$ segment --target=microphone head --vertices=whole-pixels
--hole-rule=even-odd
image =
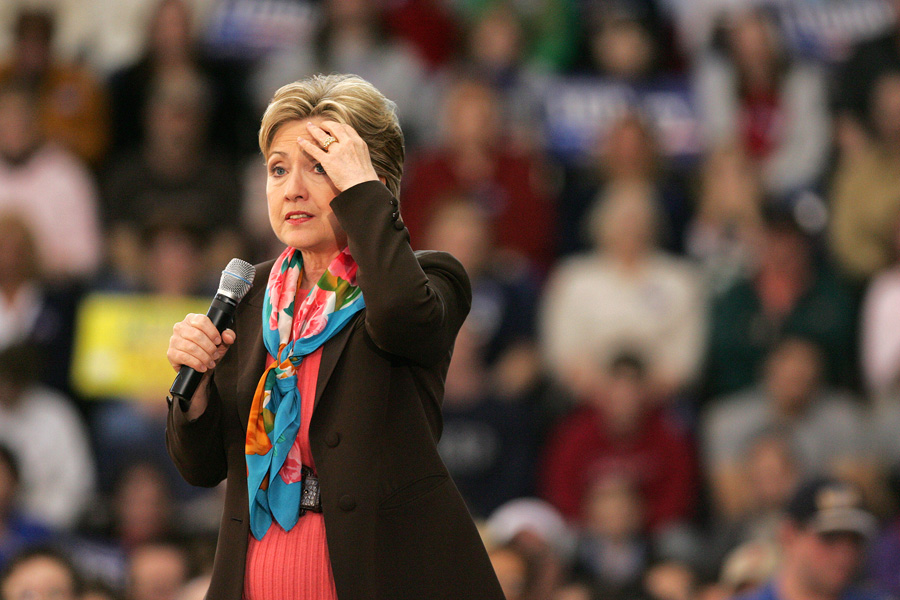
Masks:
[[[249,290],[255,277],[255,267],[249,263],[237,258],[233,258],[222,273],[217,293],[226,295],[237,302],[239,302]]]

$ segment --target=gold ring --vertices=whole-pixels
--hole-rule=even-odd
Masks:
[[[328,136],[322,143],[322,148],[327,151],[328,147],[333,143],[337,141],[333,136]]]

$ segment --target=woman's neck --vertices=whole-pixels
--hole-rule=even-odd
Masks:
[[[334,259],[340,254],[340,250],[336,250],[332,252],[317,252],[301,250],[303,260],[302,279],[300,283],[301,288],[308,290],[314,287]]]

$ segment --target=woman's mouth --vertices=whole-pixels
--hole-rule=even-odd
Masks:
[[[309,213],[301,211],[295,211],[289,213],[285,216],[285,220],[289,222],[297,223],[301,223],[307,221],[314,217]]]

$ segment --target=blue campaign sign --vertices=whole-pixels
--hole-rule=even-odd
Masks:
[[[680,77],[667,77],[636,85],[625,82],[597,77],[563,77],[550,86],[544,103],[548,146],[550,151],[564,160],[576,161],[592,151],[618,119],[629,112],[637,111],[654,126],[661,154],[676,163],[691,162],[699,156],[702,148],[697,108],[688,81]]]

